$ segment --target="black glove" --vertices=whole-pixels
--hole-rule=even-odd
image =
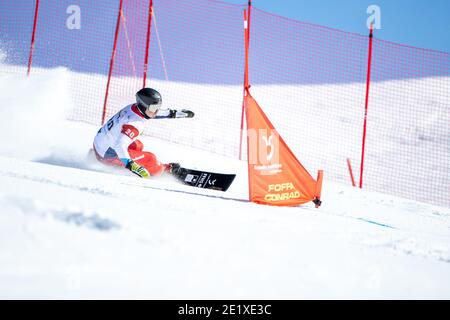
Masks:
[[[170,110],[170,114],[169,117],[172,118],[193,118],[195,114],[191,111],[189,110],[183,109],[180,111],[174,110]]]

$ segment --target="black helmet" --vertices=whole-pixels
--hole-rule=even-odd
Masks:
[[[156,112],[160,107],[162,103],[162,99],[160,93],[157,91],[153,89],[149,88],[143,88],[136,93],[136,99],[138,107],[141,112],[145,114],[146,111],[148,110],[152,112]]]

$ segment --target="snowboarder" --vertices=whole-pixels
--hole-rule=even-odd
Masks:
[[[149,88],[143,88],[136,93],[136,103],[126,106],[111,118],[98,132],[94,140],[94,151],[96,156],[99,161],[107,165],[120,166],[127,168],[132,172],[143,178],[148,178],[152,176],[158,176],[165,172],[173,173],[181,167],[176,163],[163,164],[159,162],[154,154],[143,150],[144,146],[142,142],[137,139],[144,129],[147,120],[154,119],[181,118],[190,118],[194,117],[194,112],[184,109],[180,111],[169,109],[161,109],[162,101],[161,95],[157,90]]]

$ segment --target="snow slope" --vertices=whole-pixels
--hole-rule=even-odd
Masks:
[[[371,85],[371,105],[369,114],[366,156],[364,175],[364,187],[369,190],[381,192],[437,205],[450,207],[450,143],[450,77],[431,77],[375,82]],[[359,181],[362,133],[364,114],[365,82],[315,85],[254,85],[251,92],[287,143],[303,164],[315,176],[318,169],[324,169],[327,180],[345,184],[351,184],[346,158],[351,159],[355,176]],[[195,121],[155,121],[146,126],[144,133],[153,137],[232,158],[238,158],[239,150],[242,97],[242,86],[187,83],[149,79],[148,85],[156,88],[163,93],[164,106],[196,110]],[[104,75],[79,73],[63,69],[51,70],[34,67],[29,91],[36,92],[47,81],[54,81],[53,89],[46,94],[54,94],[53,103],[45,103],[44,110],[51,115],[67,105],[67,119],[99,125],[101,121],[105,88],[107,80]],[[135,78],[123,77],[113,77],[107,105],[106,120],[124,105],[129,104],[134,92],[142,83]],[[26,74],[26,68],[2,64],[0,52],[0,74],[8,74],[13,69],[20,74]],[[23,92],[6,86],[12,101]],[[42,91],[42,104],[49,100]],[[243,157],[247,156],[244,138]],[[17,87],[27,86],[21,82]]]
[[[182,186],[168,179],[142,181],[126,172],[106,168],[85,159],[97,127],[65,120],[68,90],[64,69],[51,75],[37,75],[29,79],[8,75],[0,75],[0,105],[3,111],[0,126],[4,129],[0,145],[0,298],[68,298],[275,299],[424,298],[450,299],[450,209],[359,190],[324,181],[323,206],[317,210],[310,204],[295,208],[278,208],[255,205],[246,201],[247,189],[246,163],[150,138],[144,138],[144,143],[164,161],[179,160],[183,165],[238,173],[238,177],[228,192],[204,191]]]

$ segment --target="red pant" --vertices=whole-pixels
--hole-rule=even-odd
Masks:
[[[159,162],[154,154],[150,152],[143,151],[144,145],[140,140],[136,140],[128,147],[128,151],[132,160],[142,166],[146,168],[151,175],[155,175],[157,176],[163,173],[165,168],[165,165]],[[117,157],[113,158],[104,158],[98,154],[94,147],[95,152],[97,160],[107,165],[114,166],[124,166],[123,162]]]

